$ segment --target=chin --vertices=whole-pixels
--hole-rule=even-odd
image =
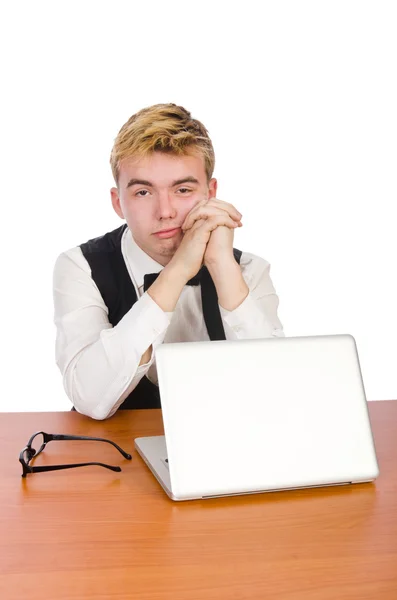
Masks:
[[[170,238],[170,239],[159,240],[162,242],[157,246],[158,251],[162,252],[163,251],[168,253],[172,251],[172,253],[176,252],[182,240],[178,239],[174,239]]]
[[[160,240],[161,243],[157,244],[156,251],[159,255],[172,257],[175,253],[180,245],[181,241],[180,239],[173,239],[172,238],[168,239]]]

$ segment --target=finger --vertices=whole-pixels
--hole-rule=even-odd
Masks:
[[[208,218],[217,214],[219,215],[222,214],[222,210],[213,206],[209,207],[202,205],[195,209],[195,210],[188,214],[182,226],[182,231],[190,229],[197,220],[204,220]]]
[[[204,219],[200,219],[196,221],[195,221],[193,225],[190,229],[192,231],[196,230],[197,229],[203,224],[204,224],[206,220]]]
[[[205,204],[205,206],[213,206],[222,210],[224,210],[235,220],[241,220],[242,214],[231,204],[216,198],[210,198]]]
[[[184,228],[183,232],[185,235],[188,231],[192,231],[196,229],[198,229],[196,228],[206,222],[209,219],[198,219],[198,220],[194,222],[192,226],[188,228]],[[232,219],[233,227],[235,228],[239,228],[243,226],[243,224],[241,221],[237,222],[233,220]]]
[[[186,218],[190,216],[193,213],[199,208],[205,205],[208,201],[208,199],[206,198],[204,198],[196,204],[194,206],[189,212],[186,216]]]
[[[243,215],[231,204],[221,200],[215,198],[209,199],[204,198],[204,199],[197,203],[188,214],[185,219],[184,223],[182,225],[182,229],[187,229],[191,227],[194,218],[203,218],[207,210],[210,210],[210,207],[221,210],[225,210],[234,220],[240,221]],[[209,211],[207,214],[210,215]]]
[[[187,230],[191,228],[196,220],[201,219],[207,219],[213,216],[219,215],[226,215],[230,216],[226,211],[218,207],[206,204],[198,208],[195,212],[191,212],[186,218],[184,223],[182,225],[182,231]],[[240,221],[240,219],[236,217],[236,222]]]
[[[232,218],[236,219],[241,220],[242,216],[242,214],[231,204],[213,197],[212,199],[208,200],[207,204],[217,206],[222,209],[227,211]]]
[[[199,228],[208,232],[212,232],[214,230],[218,227],[223,225],[229,227],[230,229],[234,229],[238,227],[237,222],[232,219],[226,212],[224,215],[215,215],[205,220],[202,220]]]

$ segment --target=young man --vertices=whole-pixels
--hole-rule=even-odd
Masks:
[[[112,208],[127,223],[115,230],[59,255],[54,272],[55,323],[57,327],[56,360],[62,373],[65,389],[77,411],[96,419],[105,419],[121,408],[151,408],[160,406],[154,351],[162,343],[225,339],[233,340],[284,335],[277,313],[278,299],[269,275],[270,264],[259,257],[233,249],[234,230],[241,225],[242,214],[233,206],[216,198],[217,181],[213,176],[215,158],[212,144],[205,127],[183,108],[174,104],[158,104],[140,111],[131,117],[118,133],[111,155],[111,165],[116,185],[111,191]]]

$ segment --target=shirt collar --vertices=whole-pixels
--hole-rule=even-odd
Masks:
[[[122,251],[130,272],[133,276],[138,287],[142,287],[144,283],[144,275],[150,273],[159,273],[164,267],[153,259],[139,247],[133,238],[131,232],[128,227],[127,227],[122,239]]]

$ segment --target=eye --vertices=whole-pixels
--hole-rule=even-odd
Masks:
[[[150,193],[147,191],[149,190],[139,190],[135,195],[139,197],[146,197],[146,194]]]
[[[192,190],[188,188],[179,188],[179,190],[177,190],[183,194],[191,192]]]

